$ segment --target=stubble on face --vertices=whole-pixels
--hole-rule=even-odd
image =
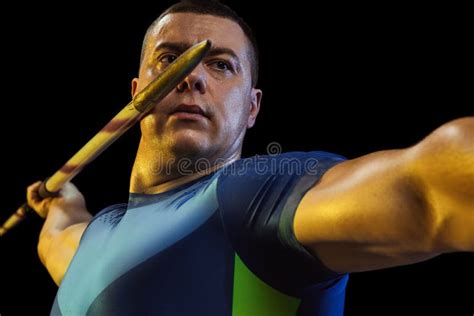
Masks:
[[[201,76],[206,86],[205,94],[192,90],[180,94],[174,91],[163,100],[159,106],[141,122],[142,136],[156,151],[164,156],[197,159],[201,157],[224,157],[233,151],[240,151],[249,111],[245,106],[250,102],[251,78],[247,39],[238,25],[230,20],[206,15],[180,13],[167,15],[156,27],[151,34],[145,63],[150,63],[151,52],[163,42],[180,43],[185,43],[189,46],[205,39],[211,39],[215,46],[231,48],[241,60],[242,66],[241,72],[234,77],[220,74],[210,71],[206,63],[201,64],[195,71],[195,75]],[[196,122],[181,121],[171,118],[168,112],[180,102],[187,103],[195,103],[205,108],[209,116],[207,120]],[[145,82],[153,79],[155,69],[150,66],[141,68],[141,80]]]

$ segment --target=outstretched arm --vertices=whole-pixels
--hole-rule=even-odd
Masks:
[[[313,253],[330,269],[340,272],[365,271],[418,262],[446,252],[461,251],[474,251],[474,116],[456,120],[443,125],[415,146],[405,149],[378,152],[341,163],[330,169],[314,187],[307,192],[297,208],[294,223],[295,235],[299,242]]]

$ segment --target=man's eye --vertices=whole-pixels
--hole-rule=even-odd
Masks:
[[[211,63],[211,66],[221,71],[232,71],[232,66],[228,63],[224,61],[215,61]]]
[[[171,64],[177,57],[178,56],[174,55],[168,54],[170,55],[165,55],[161,57],[159,61],[162,63],[167,64]]]

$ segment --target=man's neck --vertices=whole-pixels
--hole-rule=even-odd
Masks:
[[[184,157],[177,157],[167,153],[151,150],[141,143],[139,147],[131,175],[130,192],[135,193],[155,194],[165,192],[184,184],[209,174],[239,159],[240,157],[240,151],[226,157],[217,159],[208,159],[206,164],[197,164],[195,160]]]

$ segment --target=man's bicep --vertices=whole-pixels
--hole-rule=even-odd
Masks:
[[[321,260],[329,269],[339,272],[351,272],[372,270],[422,261],[436,255],[431,244],[434,224],[436,221],[424,199],[416,179],[410,176],[409,165],[410,154],[408,150],[394,150],[375,153],[356,159],[341,163],[328,170],[318,183],[307,192],[299,204],[295,214],[294,225],[295,234],[298,241]]]

